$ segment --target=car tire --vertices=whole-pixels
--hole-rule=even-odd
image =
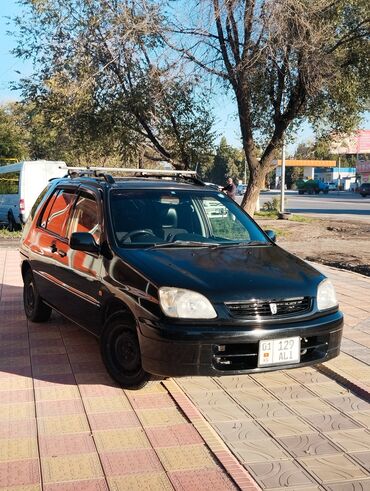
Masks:
[[[141,355],[139,342],[136,330],[136,325],[134,321],[128,318],[125,312],[121,312],[108,319],[104,327],[100,340],[101,356],[109,374],[116,382],[124,388],[140,388],[147,384],[151,379],[151,375],[143,370],[141,362]]]
[[[50,317],[52,312],[52,308],[46,304],[40,296],[37,289],[32,272],[30,270],[25,273],[24,277],[23,300],[24,304],[24,308],[27,319],[33,322],[46,322]]]

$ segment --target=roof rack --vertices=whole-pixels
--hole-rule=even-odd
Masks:
[[[182,170],[168,170],[148,169],[104,167],[67,167],[69,177],[103,177],[107,182],[111,183],[115,182],[114,178],[105,172],[111,172],[131,175],[134,177],[156,177],[160,178],[167,177],[173,177],[181,179],[190,180],[199,185],[205,186],[205,184],[197,175],[196,171]]]

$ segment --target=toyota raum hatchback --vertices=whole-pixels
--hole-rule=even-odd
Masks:
[[[24,308],[28,319],[35,322],[48,321],[52,308],[99,338],[102,357],[111,376],[124,387],[140,387],[152,376],[213,375],[240,374],[298,367],[327,361],[339,354],[343,320],[331,282],[313,267],[276,245],[274,232],[262,230],[236,203],[221,192],[208,188],[193,172],[124,170],[126,177],[116,179],[97,170],[75,171],[69,177],[53,181],[36,202],[24,230],[21,245],[21,265],[24,284]]]

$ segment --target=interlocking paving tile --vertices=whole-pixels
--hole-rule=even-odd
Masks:
[[[58,374],[71,374],[72,370],[70,364],[68,363],[69,364],[51,365],[37,365],[32,367],[34,377],[49,377]]]
[[[108,491],[108,487],[106,483],[105,479],[96,479],[92,480],[81,480],[69,482],[56,483],[52,484],[47,484],[43,486],[43,491]]]
[[[200,469],[216,467],[215,461],[211,453],[205,445],[190,445],[186,446],[165,448],[158,448],[157,451],[158,456],[162,464],[167,471],[171,471],[183,469]]]
[[[239,460],[243,463],[266,462],[274,460],[286,460],[291,458],[290,454],[272,439],[260,439],[262,440],[229,442],[229,446],[232,450],[234,454],[238,456]]]
[[[291,409],[297,413],[302,416],[319,414],[326,413],[332,413],[334,414],[339,412],[326,402],[316,397],[311,399],[293,400],[285,401],[285,404]]]
[[[92,453],[96,452],[94,441],[91,435],[87,433],[80,434],[71,434],[47,436],[39,435],[39,443],[40,453],[42,457],[50,457],[67,455]]]
[[[159,472],[157,473],[152,473],[133,475],[129,475],[122,477],[115,477],[109,478],[109,486],[111,491],[127,491],[131,490],[150,491],[169,491],[174,489],[167,476],[164,472]]]
[[[118,450],[147,448],[151,446],[143,428],[129,428],[127,429],[121,429],[107,430],[94,432],[94,437],[98,451],[103,452]]]
[[[37,435],[36,419],[29,419],[31,420],[14,421],[8,420],[0,421],[0,438],[29,438]]]
[[[200,403],[198,402],[197,406],[199,410],[203,413],[206,418],[211,421],[228,421],[244,419],[248,418],[248,414],[234,402],[227,404],[226,403],[217,405],[215,404],[208,404],[206,400],[205,400]]]
[[[134,394],[129,398],[132,405],[134,409],[147,409],[164,408],[175,407],[175,403],[171,397],[167,394],[162,393],[152,394],[141,394],[139,391],[138,394]]]
[[[340,447],[347,452],[358,452],[370,450],[370,432],[363,429],[354,429],[356,430],[351,430],[332,432],[327,432],[327,437]]]
[[[274,371],[270,372],[256,374],[252,374],[251,377],[257,382],[262,385],[266,387],[276,387],[290,385],[294,384],[294,380],[286,373],[282,371]]]
[[[305,421],[298,417],[293,416],[288,418],[274,418],[261,420],[261,424],[271,433],[276,437],[287,436],[299,435],[312,433],[313,430],[311,426],[306,423]]]
[[[341,411],[345,413],[353,411],[370,410],[370,403],[352,394],[347,396],[332,398],[325,398],[327,402],[331,404]]]
[[[201,469],[203,470],[179,471],[175,471],[169,472],[169,477],[173,485],[176,490],[191,491],[219,491],[235,490],[237,489],[234,484],[230,481],[224,473],[217,469]]]
[[[254,388],[258,388],[258,385],[250,375],[241,375],[239,376],[223,376],[219,377],[215,380],[218,385],[221,385],[221,387],[228,391],[239,390]]]
[[[80,399],[80,395],[77,386],[52,386],[50,387],[44,387],[35,389],[36,400],[59,400],[76,399]]]
[[[122,395],[112,397],[94,397],[84,398],[84,402],[87,414],[94,413],[106,413],[120,411],[118,412],[131,409],[130,404],[127,399],[127,398]]]
[[[301,369],[293,369],[289,371],[289,375],[298,382],[305,384],[310,388],[310,384],[326,383],[331,382],[330,378],[314,369],[308,368],[303,368]]]
[[[14,438],[2,439],[0,441],[0,461],[20,460],[37,458],[38,456],[37,442],[36,438],[16,438],[12,437]]]
[[[179,385],[184,389],[186,393],[200,392],[209,391],[216,391],[221,389],[215,381],[208,377],[190,377],[186,378],[179,379]]]
[[[30,460],[21,460],[4,462],[0,462],[0,489],[7,489],[13,486],[21,486],[36,485],[40,483],[40,479],[39,464],[37,459]]]
[[[277,440],[295,457],[302,457],[312,455],[328,455],[342,453],[335,445],[322,435],[318,433],[314,433],[312,434],[301,435],[286,437],[281,437]]]
[[[26,389],[24,390],[6,390],[0,391],[0,404],[7,404],[22,403],[33,402],[33,389]]]
[[[325,398],[345,396],[350,394],[349,390],[343,387],[339,383],[333,382],[313,384],[310,386],[310,390],[311,390],[318,395]]]
[[[36,404],[37,417],[56,416],[63,416],[67,415],[80,414],[84,413],[84,408],[81,400],[77,399],[69,399],[71,400],[43,401],[37,401]]]
[[[103,474],[98,456],[95,454],[78,454],[70,456],[59,456],[42,458],[41,462],[43,482],[46,483],[87,479],[99,478],[103,477]]]
[[[65,374],[60,374],[46,375],[42,378],[35,379],[34,384],[35,388],[52,387],[58,387],[61,385],[69,385],[73,387],[76,387],[74,375],[69,373]]]
[[[0,405],[0,421],[15,421],[21,420],[34,419],[35,415],[35,412],[33,403],[23,403],[19,404],[4,404]]]
[[[365,452],[361,452],[351,453],[351,457],[360,463],[369,473],[370,475],[370,450],[369,450]]]
[[[129,474],[139,474],[163,472],[163,468],[154,450],[150,449],[143,449],[139,450],[135,450],[115,452],[107,452],[100,454],[101,459],[105,473],[108,479],[114,476],[123,476]]]
[[[250,441],[264,439],[269,438],[268,433],[256,422],[252,420],[242,421],[235,420],[228,422],[220,422],[213,425],[223,440],[227,442],[232,442],[243,441],[245,440]]]
[[[16,376],[3,378],[0,378],[0,395],[1,401],[5,394],[3,391],[19,391],[22,389],[29,389],[29,390],[33,388],[32,384],[32,380],[28,377],[23,377],[20,375]]]
[[[116,412],[112,413],[103,413],[89,414],[88,418],[90,425],[93,430],[100,430],[118,428],[124,428],[137,427],[141,425],[135,413],[129,410],[129,411]]]
[[[290,487],[290,488],[307,485],[311,485],[315,483],[303,469],[298,464],[293,461],[276,461],[274,462],[267,462],[248,465],[248,468],[253,476],[263,488],[283,488]]]
[[[310,415],[304,417],[317,429],[322,432],[327,432],[341,430],[358,428],[361,426],[357,423],[356,423],[349,418],[343,414],[339,413],[340,414],[332,414]]]
[[[39,433],[45,435],[67,434],[70,433],[81,433],[90,431],[88,423],[85,414],[78,414],[76,415],[71,415],[51,417],[39,418],[38,421],[38,425]]]
[[[278,399],[282,400],[286,400],[295,399],[293,400],[302,399],[311,399],[318,396],[313,393],[307,388],[297,384],[295,385],[284,386],[274,387],[269,387],[269,389]]]
[[[366,480],[358,480],[351,482],[346,481],[341,483],[333,484],[326,485],[325,488],[327,491],[370,491],[370,479]]]
[[[244,407],[248,407],[248,404],[252,404],[256,402],[273,400],[277,400],[272,394],[265,389],[260,387],[254,388],[249,387],[241,389],[230,391],[230,395],[240,403]]]
[[[147,428],[146,431],[148,437],[153,447],[168,447],[184,445],[191,445],[203,443],[202,439],[192,425],[193,424],[185,423],[187,424],[176,425],[165,427],[166,428],[160,427]]]
[[[333,456],[301,458],[300,461],[312,475],[316,477],[321,482],[325,484],[330,483],[345,481],[351,482],[357,479],[363,479],[369,476],[365,472],[361,467],[348,457],[344,455],[333,455]]]
[[[261,401],[257,402],[245,403],[243,405],[252,416],[257,419],[262,419],[290,417],[294,416],[293,412],[288,409],[282,402],[275,400],[269,401]]]
[[[349,414],[351,418],[365,426],[366,428],[370,429],[370,409],[369,411],[365,411],[353,412],[349,413]]]
[[[186,423],[187,421],[178,410],[177,408],[168,408],[166,409],[149,409],[137,411],[137,414],[142,422],[143,426],[165,426]]]

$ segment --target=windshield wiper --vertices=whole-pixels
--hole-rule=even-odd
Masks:
[[[162,248],[181,247],[205,247],[216,246],[216,248],[219,244],[213,242],[191,241],[177,240],[173,242],[167,242],[154,244],[149,248]]]
[[[238,242],[217,244],[213,244],[213,247],[218,249],[221,248],[226,248],[231,247],[235,248],[240,247],[246,247],[264,245],[272,245],[268,242],[256,240],[252,240],[250,241]]]

